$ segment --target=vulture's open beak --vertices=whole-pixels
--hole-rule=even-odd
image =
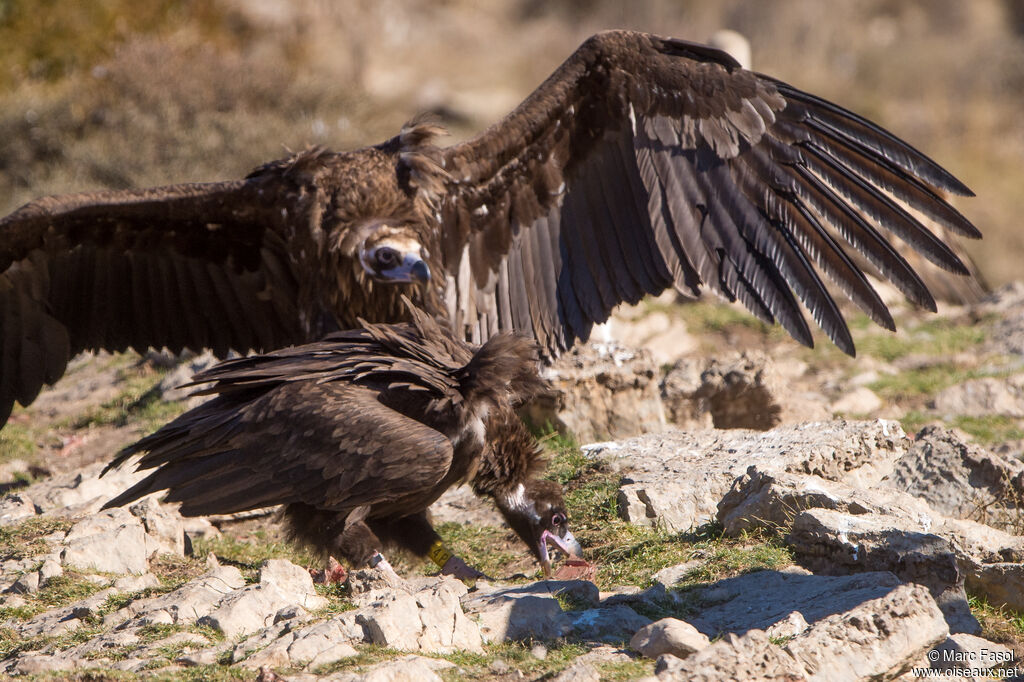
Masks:
[[[538,543],[538,551],[541,565],[545,578],[551,577],[551,563],[548,550],[548,541],[552,541],[556,548],[568,556],[573,558],[582,559],[582,547],[570,532],[566,530],[564,536],[560,536],[545,529],[541,534]]]

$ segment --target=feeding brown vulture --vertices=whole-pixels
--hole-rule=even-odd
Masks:
[[[742,303],[761,320],[780,323],[798,342],[813,345],[800,302],[838,347],[853,355],[854,341],[822,274],[879,325],[894,330],[893,317],[853,257],[867,261],[917,305],[935,310],[933,296],[890,239],[895,236],[948,272],[967,273],[962,260],[915,216],[932,221],[951,233],[977,239],[979,232],[941,194],[971,195],[967,187],[919,151],[852,112],[774,79],[741,68],[724,51],[636,32],[614,31],[594,35],[512,113],[474,138],[442,149],[432,144],[439,128],[419,121],[379,145],[341,154],[316,148],[261,166],[243,180],[48,197],[30,203],[0,221],[0,416],[34,399],[43,383],[60,378],[69,355],[84,349],[211,348],[216,352],[267,350],[318,339],[329,331],[354,327],[360,317],[375,323],[405,320],[402,296],[449,323],[454,333],[478,343],[505,329],[533,335],[548,358],[570,347],[617,306],[672,287],[692,297],[705,288]]]
[[[383,543],[395,543],[422,556],[430,555],[445,571],[465,578],[477,574],[460,559],[447,554],[425,511],[446,489],[466,480],[477,494],[492,498],[500,512],[549,573],[548,541],[572,556],[581,550],[569,531],[560,486],[539,476],[543,469],[539,447],[515,413],[514,405],[541,388],[535,343],[509,333],[497,334],[476,350],[442,330],[431,317],[409,305],[411,323],[365,325],[362,329],[332,333],[319,342],[224,362],[194,377],[194,384],[212,384],[200,392],[217,396],[119,453],[108,469],[141,452],[138,468],[156,470],[105,506],[120,506],[152,492],[167,490],[166,501],[179,502],[185,515],[224,514],[280,505],[292,535],[328,554],[346,557],[353,565],[378,564]]]

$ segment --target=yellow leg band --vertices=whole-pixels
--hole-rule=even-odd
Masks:
[[[439,539],[432,545],[428,551],[429,558],[439,567],[443,568],[452,555],[446,548],[443,542]]]

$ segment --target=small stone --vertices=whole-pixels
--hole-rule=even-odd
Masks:
[[[544,582],[531,585],[509,587],[478,584],[477,590],[464,598],[462,603],[465,613],[477,621],[481,635],[486,642],[499,642],[532,638],[542,640],[554,639],[568,635],[574,629],[571,620],[562,610],[558,601]]]
[[[51,558],[46,560],[45,560],[39,571],[40,586],[45,586],[50,579],[63,575],[63,569],[61,565],[57,560]]]
[[[570,618],[577,636],[590,641],[619,642],[627,640],[638,630],[648,625],[651,621],[624,604],[613,605],[579,611],[572,611],[567,614]]]
[[[175,621],[171,614],[166,610],[161,609],[159,610],[153,611],[142,617],[138,621],[140,625],[166,625],[173,624]]]
[[[184,654],[175,659],[174,663],[187,667],[212,666],[218,664],[222,652],[216,649],[207,649],[201,651]]]
[[[30,654],[20,657],[13,667],[13,672],[23,675],[33,675],[57,672],[71,670],[74,662],[65,656],[55,655],[36,654],[30,653]]]
[[[663,653],[656,658],[655,669],[655,673],[659,678],[664,674],[680,669],[683,663],[683,659],[668,653]]]
[[[772,644],[764,632],[756,629],[745,632],[742,636],[730,632],[708,646],[684,659],[667,653],[657,659],[655,671],[660,680],[705,680],[709,681],[746,680],[765,682],[772,680],[800,681],[808,679],[799,663],[778,647]],[[823,676],[817,679],[833,679]]]
[[[149,588],[159,587],[161,583],[158,577],[152,573],[146,573],[142,575],[131,575],[122,577],[114,581],[113,585],[118,591],[128,593],[137,592]]]
[[[161,504],[153,497],[146,497],[131,506],[129,510],[133,515],[142,520],[146,535],[146,552],[149,557],[159,554],[184,555],[184,531],[181,515],[175,512],[170,508]]]
[[[636,632],[630,641],[630,647],[649,658],[655,658],[665,653],[669,653],[681,659],[706,647],[710,644],[709,638],[684,621],[673,618],[664,618],[642,628]]]
[[[7,608],[18,608],[26,605],[27,601],[19,595],[14,593],[8,593],[0,597],[0,605],[1,605]]]
[[[442,680],[431,668],[432,663],[425,660],[421,657],[413,656],[387,662],[374,667],[361,678],[361,682],[442,682]]]
[[[577,661],[556,676],[553,682],[600,682],[601,676],[599,672],[591,665],[587,663]]]
[[[28,518],[36,516],[38,512],[36,505],[30,497],[23,492],[14,492],[9,494],[0,501],[0,526],[7,526],[16,524]]]
[[[1011,665],[1015,659],[1014,651],[1005,646],[980,637],[964,633],[951,634],[946,641],[934,648],[939,654],[936,662],[931,663],[931,667],[941,669],[963,668],[986,669],[1004,665]]]
[[[271,559],[264,562],[260,569],[260,584],[275,587],[285,598],[293,601],[307,609],[314,611],[327,605],[328,601],[317,593],[310,575],[308,571],[286,560],[280,559]]]
[[[542,644],[538,643],[531,646],[530,654],[535,658],[539,660],[546,660],[548,653],[548,649]]]
[[[102,620],[104,626],[109,627],[116,627],[126,622],[131,619],[133,614],[129,608],[126,607],[105,615]]]
[[[984,378],[972,379],[960,384],[943,389],[935,397],[935,410],[941,414],[984,417],[994,415],[1001,415],[1014,418],[1024,417],[1024,373],[1001,378]]]
[[[798,611],[791,611],[784,619],[777,622],[766,628],[765,632],[771,639],[790,638],[795,636],[805,631],[809,626],[803,615]]]
[[[121,507],[104,511],[87,517],[73,526],[64,539],[65,546],[61,558],[62,564],[82,570],[91,570],[117,574],[146,572],[148,565],[146,553],[146,535],[141,521]]]
[[[653,580],[667,588],[672,587],[683,580],[691,571],[701,566],[702,562],[696,559],[679,564],[670,566],[660,570],[652,576]]]
[[[286,621],[292,621],[297,624],[307,620],[310,616],[309,611],[298,605],[289,605],[279,610],[274,617],[273,623],[276,624]]]
[[[38,571],[31,571],[20,576],[9,589],[10,592],[21,594],[32,594],[38,592],[40,585],[40,576]]]

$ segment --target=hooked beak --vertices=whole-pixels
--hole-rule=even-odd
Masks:
[[[548,541],[550,540],[558,549],[569,557],[573,558],[582,559],[582,547],[570,532],[566,530],[565,535],[561,537],[545,529],[541,534],[538,543],[538,548],[541,565],[545,578],[551,577],[551,564],[548,551]]]
[[[393,268],[383,270],[379,273],[383,279],[393,282],[410,282],[429,283],[431,276],[429,267],[425,261],[417,255],[411,254],[407,254],[404,258],[401,264]]]

